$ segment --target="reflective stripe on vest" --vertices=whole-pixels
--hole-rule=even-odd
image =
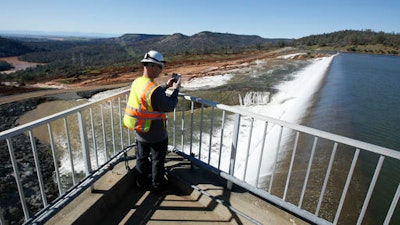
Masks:
[[[132,83],[131,92],[128,101],[123,120],[123,125],[129,129],[133,129],[140,132],[149,132],[151,125],[151,121],[156,120],[163,120],[165,126],[165,122],[167,118],[165,113],[154,111],[151,102],[151,96],[154,91],[158,86],[152,81],[148,78],[144,77],[140,77]]]

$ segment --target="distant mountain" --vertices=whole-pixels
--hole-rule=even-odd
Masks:
[[[12,52],[6,54],[22,55],[25,60],[36,62],[47,63],[54,61],[69,59],[76,56],[75,54],[83,55],[88,63],[92,65],[109,64],[131,60],[134,58],[142,57],[144,53],[152,49],[156,49],[165,55],[196,54],[225,53],[233,53],[247,49],[263,49],[275,46],[280,42],[291,42],[291,39],[268,39],[253,35],[240,35],[225,33],[217,33],[204,31],[191,36],[188,36],[178,33],[171,35],[130,34],[125,34],[119,37],[107,38],[97,38],[61,37],[57,38],[53,36],[49,37],[37,36],[16,36],[3,40],[8,40],[21,46],[20,52]],[[8,49],[8,45],[4,48]]]
[[[58,38],[78,37],[89,38],[108,38],[120,36],[120,34],[114,34],[96,33],[74,32],[54,32],[32,31],[19,31],[10,30],[6,31],[0,31],[0,36],[14,38],[12,37],[25,38]]]
[[[170,35],[154,35],[132,34],[126,34],[113,40],[120,43],[124,43],[125,47],[133,49],[136,52],[145,52],[151,49],[156,49],[167,54],[188,54],[221,53],[232,52],[240,50],[252,48],[252,49],[270,47],[277,44],[280,40],[287,42],[291,39],[267,39],[252,35],[240,35],[225,33],[217,33],[204,31],[191,36],[188,36],[178,33]]]
[[[21,51],[15,52],[10,52],[16,55],[21,55],[30,52],[41,52],[42,57],[44,52],[65,51],[69,51],[74,48],[81,53],[99,51],[107,46],[108,52],[110,47],[118,51],[122,50],[121,54],[127,53],[130,57],[141,55],[151,49],[156,49],[166,54],[193,54],[216,53],[230,53],[244,49],[259,49],[273,46],[280,42],[288,42],[292,40],[288,39],[267,39],[252,35],[240,35],[225,33],[215,33],[206,31],[190,36],[188,36],[178,33],[171,35],[130,34],[125,34],[119,37],[105,38],[94,38],[57,36],[43,36],[43,33],[36,33],[36,35],[29,34],[29,35],[20,34],[12,36],[7,36],[7,39],[3,38],[3,41],[7,40],[21,46]],[[9,50],[13,47],[6,44],[3,50]],[[47,62],[50,60],[46,60],[42,62]]]
[[[116,37],[115,39],[124,41],[131,44],[134,43],[143,41],[151,39],[155,39],[162,38],[167,36],[169,35],[159,35],[141,34],[125,34],[119,37]]]

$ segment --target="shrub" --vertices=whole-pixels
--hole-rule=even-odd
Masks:
[[[12,66],[12,65],[5,61],[0,61],[0,71],[4,71],[9,70],[15,67]]]

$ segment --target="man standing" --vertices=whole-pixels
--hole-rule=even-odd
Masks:
[[[139,188],[144,186],[151,171],[151,184],[154,190],[158,191],[164,183],[164,176],[165,170],[164,166],[168,143],[168,136],[166,128],[166,123],[167,117],[165,113],[173,111],[178,101],[178,96],[180,85],[180,78],[177,80],[173,78],[169,79],[166,84],[159,86],[154,81],[160,74],[165,64],[163,56],[158,51],[151,50],[145,54],[141,61],[144,67],[144,71],[143,75],[135,80],[132,84],[130,93],[123,121],[123,125],[128,128],[136,131],[136,142],[137,146],[136,157],[136,169],[138,173],[138,178],[136,183]],[[172,87],[176,90],[168,97],[165,92],[168,87]],[[151,152],[151,162],[148,160]]]

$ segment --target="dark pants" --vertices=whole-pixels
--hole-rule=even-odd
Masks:
[[[168,139],[167,137],[164,141],[155,143],[149,143],[141,142],[137,141],[136,162],[136,169],[139,175],[139,179],[141,179],[141,183],[144,183],[150,172],[152,176],[152,186],[155,188],[159,188],[162,184],[164,180],[165,169],[164,164],[167,151]],[[151,161],[150,163],[149,156],[151,156]]]

